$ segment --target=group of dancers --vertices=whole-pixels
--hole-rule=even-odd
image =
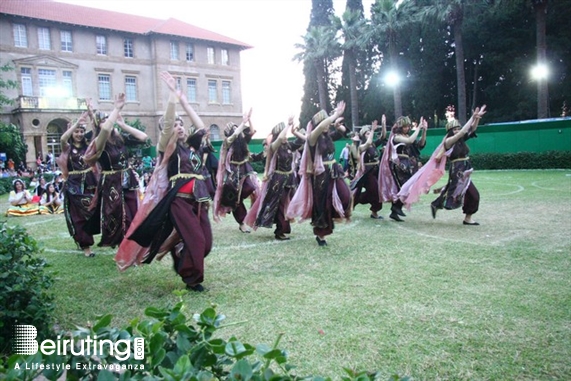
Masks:
[[[275,240],[290,240],[291,222],[310,220],[318,246],[327,246],[326,237],[332,234],[337,221],[349,220],[356,204],[370,204],[371,218],[377,219],[383,203],[391,202],[391,219],[402,223],[403,207],[409,208],[443,176],[447,157],[451,161],[449,181],[431,205],[433,218],[439,209],[453,209],[463,206],[465,225],[478,225],[471,217],[478,210],[479,193],[470,179],[471,169],[466,141],[474,136],[479,120],[485,113],[485,106],[477,109],[462,128],[451,113],[445,138],[425,165],[420,164],[419,153],[425,142],[427,123],[422,119],[411,135],[412,122],[407,116],[398,118],[387,139],[385,116],[381,121],[381,134],[376,139],[377,121],[355,133],[353,151],[358,157],[352,180],[346,182],[346,172],[336,160],[334,140],[345,138],[346,132],[342,122],[346,103],[340,101],[331,114],[321,111],[315,114],[304,129],[294,123],[293,117],[275,126],[265,141],[265,166],[261,182],[253,169],[248,144],[255,132],[251,119],[251,110],[244,114],[239,125],[228,123],[224,131],[217,173],[211,174],[205,164],[211,151],[205,142],[209,131],[181,91],[176,89],[176,80],[167,72],[161,72],[161,78],[170,91],[167,106],[159,125],[160,132],[157,162],[143,198],[139,200],[137,175],[129,165],[127,145],[144,143],[147,138],[145,133],[127,125],[120,114],[126,100],[124,94],[117,95],[112,113],[95,112],[88,103],[88,110],[62,135],[62,153],[57,160],[66,181],[63,189],[65,217],[70,234],[87,257],[93,257],[94,234],[101,234],[100,246],[119,247],[114,259],[120,271],[171,254],[175,270],[190,291],[204,292],[204,260],[214,246],[209,214],[211,204],[214,221],[231,213],[242,234],[262,227],[274,229]],[[178,103],[190,119],[189,129],[176,113]],[[85,139],[88,118],[93,126],[93,135],[90,143]],[[249,211],[244,202],[251,199]],[[121,134],[114,127],[115,123],[121,127]],[[378,149],[384,144],[382,155]],[[289,133],[296,137],[288,140]]]

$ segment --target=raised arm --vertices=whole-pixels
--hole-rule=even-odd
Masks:
[[[387,134],[386,123],[386,117],[384,113],[382,116],[381,125],[382,129],[381,130],[381,136],[378,138],[382,140],[386,139]]]
[[[318,138],[326,129],[340,117],[341,117],[344,111],[345,107],[345,101],[340,101],[332,115],[326,118],[317,126],[313,129],[309,135],[308,139],[310,145],[313,146],[316,144]]]
[[[113,127],[121,111],[125,104],[125,93],[121,93],[116,96],[114,105],[114,109],[111,113],[107,119],[103,124],[96,138],[95,143],[98,154],[102,152],[107,140],[113,129]]]
[[[120,113],[117,117],[116,123],[120,126],[123,131],[128,133],[134,137],[138,140],[142,142],[146,141],[148,137],[147,134],[142,131],[135,128],[125,123],[121,114]]]
[[[87,111],[86,111],[81,114],[81,115],[79,119],[73,124],[70,126],[68,123],[68,129],[62,135],[60,139],[60,145],[63,152],[67,147],[68,143],[68,142],[72,135],[74,131],[80,124],[85,123],[88,116],[89,115]]]
[[[418,144],[420,148],[423,148],[425,146],[426,142],[427,130],[428,126],[427,121],[423,118],[421,116],[419,127],[422,131],[422,134]]]
[[[243,118],[241,123],[235,130],[232,135],[227,138],[227,142],[228,144],[232,144],[236,139],[244,130],[246,126],[246,124],[250,119],[250,118],[252,110],[251,108],[248,112],[243,114]]]
[[[166,84],[170,91],[166,109],[162,118],[163,120],[163,126],[157,147],[159,152],[165,152],[167,146],[170,138],[173,132],[174,123],[176,114],[176,104],[178,101],[178,97],[176,91],[176,81],[172,75],[166,71],[160,73],[161,80]]]
[[[445,149],[448,149],[453,146],[453,145],[467,134],[471,132],[475,132],[476,129],[481,118],[486,112],[486,106],[485,105],[480,108],[476,108],[473,113],[471,117],[462,128],[459,132],[449,137],[445,141]]]
[[[281,145],[285,142],[287,141],[287,133],[293,126],[293,122],[292,120],[288,127],[287,127],[282,130],[275,141],[271,143],[270,148],[271,152],[276,152]]]
[[[396,135],[393,142],[398,143],[411,144],[415,142],[420,131],[420,129],[416,129],[413,133],[413,134],[409,136],[405,136],[401,134]]]
[[[374,133],[378,126],[378,122],[379,121],[375,120],[372,123],[371,131],[369,131],[369,133],[365,142],[358,147],[359,153],[361,153],[365,151],[371,146],[372,146],[374,137]]]

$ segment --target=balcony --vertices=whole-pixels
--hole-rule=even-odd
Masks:
[[[16,99],[16,108],[21,110],[42,109],[52,109],[75,110],[86,110],[87,108],[86,98],[68,97],[42,97],[20,96]]]

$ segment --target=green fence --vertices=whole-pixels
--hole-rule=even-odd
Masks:
[[[528,152],[538,153],[549,151],[571,151],[571,117],[540,120],[534,120],[518,122],[499,123],[480,125],[477,131],[478,138],[469,141],[471,153],[505,153]],[[445,129],[436,128],[427,130],[427,143],[422,155],[429,156],[442,140],[445,134]],[[249,147],[252,154],[262,151],[263,139],[253,139]],[[346,143],[351,143],[349,139],[335,142],[338,155]],[[219,150],[220,142],[214,142],[215,147]]]

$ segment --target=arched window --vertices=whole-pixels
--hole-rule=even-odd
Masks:
[[[221,140],[220,135],[220,129],[218,125],[214,124],[213,123],[210,127],[210,137],[211,141],[216,141]]]

